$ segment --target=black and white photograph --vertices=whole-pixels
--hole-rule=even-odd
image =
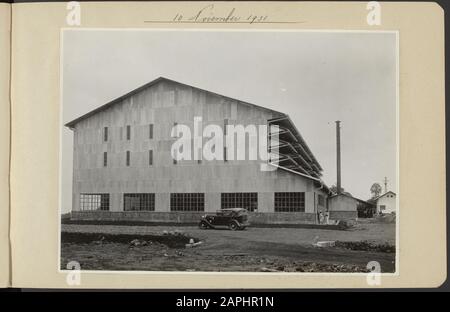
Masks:
[[[233,272],[296,274],[315,273],[398,273],[398,223],[400,216],[398,181],[398,37],[397,31],[292,30],[110,29],[66,29],[61,31],[60,220],[59,270],[118,272],[122,271]]]

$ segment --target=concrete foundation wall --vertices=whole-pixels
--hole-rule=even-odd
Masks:
[[[289,213],[282,213],[276,212],[278,213],[249,213],[249,222],[255,224],[316,224],[316,213],[303,213],[299,212]]]
[[[88,221],[109,221],[113,222],[128,221],[151,222],[164,222],[187,223],[197,223],[205,212],[148,212],[128,211],[124,212],[100,211],[75,211],[71,213],[71,220]],[[249,213],[249,222],[252,224],[314,224],[316,220],[316,214],[312,213]]]
[[[356,219],[357,217],[357,211],[330,211],[330,219],[335,220],[343,220]]]
[[[165,222],[188,223],[195,223],[199,221],[201,217],[206,212],[165,212],[133,211],[123,211],[119,212],[107,211],[73,211],[71,214],[71,220],[94,221],[111,221],[115,222],[124,221],[153,222]]]

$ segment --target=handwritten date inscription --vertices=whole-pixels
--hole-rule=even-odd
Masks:
[[[248,24],[268,22],[268,15],[258,15],[254,14],[240,15],[236,13],[236,9],[232,8],[227,14],[221,15],[216,15],[214,11],[214,5],[212,4],[207,6],[206,6],[197,12],[193,15],[185,16],[181,13],[177,13],[173,18],[173,22],[181,22],[204,23],[250,23]]]

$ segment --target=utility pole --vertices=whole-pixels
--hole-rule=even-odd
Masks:
[[[388,180],[386,176],[384,179],[385,193],[387,192],[387,186]]]
[[[337,194],[340,194],[341,192],[341,161],[340,142],[340,121],[336,121],[336,140],[337,160]]]

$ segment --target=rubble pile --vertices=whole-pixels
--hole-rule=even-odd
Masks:
[[[360,241],[350,242],[336,241],[335,244],[336,247],[348,249],[358,251],[374,251],[379,252],[394,253],[396,249],[395,246],[388,243],[381,243],[381,244],[368,241]]]
[[[172,231],[163,231],[162,233],[142,234],[138,235],[130,234],[117,234],[95,233],[73,232],[61,232],[61,239],[62,243],[89,244],[93,243],[96,244],[117,243],[126,244],[134,248],[152,245],[156,246],[158,245],[162,245],[169,248],[186,248],[186,245],[190,245],[187,247],[194,247],[199,245],[199,240],[188,235],[178,230]]]
[[[284,265],[276,265],[272,267],[263,267],[258,271],[265,272],[334,272],[343,272],[364,273],[368,273],[369,271],[366,267],[362,267],[354,265],[340,264],[329,264],[309,262],[299,263],[295,263]]]

